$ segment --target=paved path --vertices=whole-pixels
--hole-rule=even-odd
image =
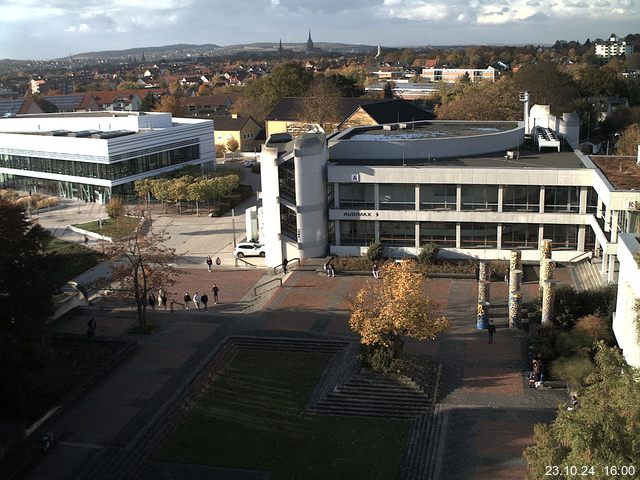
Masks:
[[[83,334],[88,314],[96,317],[99,336],[118,336],[137,339],[138,346],[134,353],[100,381],[78,401],[53,420],[50,428],[64,439],[33,469],[28,478],[34,480],[73,478],[110,478],[107,471],[91,471],[105,455],[128,451],[144,440],[145,433],[169,406],[176,393],[184,389],[190,378],[227,335],[244,333],[352,335],[348,328],[348,295],[374,279],[369,277],[345,276],[330,278],[312,271],[295,271],[286,277],[283,287],[262,303],[251,302],[253,287],[271,277],[268,270],[241,270],[222,268],[210,273],[203,266],[188,269],[172,290],[177,296],[184,290],[191,292],[207,288],[214,281],[221,286],[221,304],[213,306],[210,312],[183,311],[150,313],[160,327],[153,335],[133,337],[123,331],[134,321],[131,312],[119,310],[106,312],[82,310],[55,323],[54,330]],[[406,352],[427,355],[443,363],[444,373],[440,402],[449,419],[440,439],[443,447],[441,479],[523,478],[526,472],[521,449],[532,442],[533,423],[552,420],[558,402],[566,400],[566,391],[526,389],[523,374],[523,331],[507,329],[506,318],[506,285],[502,282],[492,282],[493,311],[498,329],[494,344],[488,345],[486,332],[475,330],[476,281],[468,280],[435,279],[426,282],[437,312],[445,313],[452,322],[452,330],[434,342],[407,341]],[[525,303],[537,290],[537,284],[526,284]]]

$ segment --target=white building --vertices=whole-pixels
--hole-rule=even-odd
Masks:
[[[422,73],[422,77],[431,82],[456,83],[467,74],[468,78],[472,82],[480,80],[495,82],[497,74],[497,70],[490,66],[484,69],[464,68],[437,68],[435,67],[423,68]]]
[[[66,198],[77,198],[89,201],[106,202],[113,194],[126,198],[134,196],[133,181],[154,176],[191,165],[209,164],[215,167],[215,157],[212,120],[172,118],[171,113],[105,112],[79,113],[27,115],[0,119],[0,186],[51,194]]]
[[[618,293],[613,325],[614,333],[627,362],[636,367],[640,367],[640,267],[633,255],[640,254],[640,237],[632,234],[622,234],[618,243],[617,255],[620,266],[618,282]]]
[[[600,42],[595,43],[595,55],[598,57],[609,58],[619,56],[630,56],[633,52],[633,46],[628,44],[623,40],[619,40],[615,34],[612,33],[608,41]]]

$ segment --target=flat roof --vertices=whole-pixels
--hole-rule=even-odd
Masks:
[[[340,138],[340,140],[363,140],[370,141],[413,140],[433,138],[444,138],[468,136],[477,136],[508,131],[518,128],[518,122],[471,122],[467,121],[453,122],[442,121],[436,122],[429,121],[413,124],[409,122],[405,122],[408,128],[399,129],[397,125],[390,125],[391,129],[385,129],[382,125],[369,128],[357,128],[350,133]]]
[[[590,156],[591,159],[607,178],[616,190],[640,190],[640,165],[637,165],[637,156]]]
[[[555,149],[543,149],[539,152],[531,140],[527,140],[518,150],[514,150],[515,158],[507,159],[504,151],[474,156],[443,158],[436,158],[429,161],[422,159],[405,159],[404,164],[408,165],[440,168],[445,167],[498,168],[504,168],[525,169],[529,168],[560,169],[573,169],[588,168],[566,142],[562,142],[560,153]],[[401,166],[403,162],[402,158],[384,159],[335,159],[330,156],[330,162],[339,165]]]

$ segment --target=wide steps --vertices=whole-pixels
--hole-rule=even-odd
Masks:
[[[291,339],[279,337],[275,338],[267,337],[230,337],[230,341],[240,349],[297,352],[330,353],[335,353],[340,351],[348,344],[345,342],[331,341],[308,339]]]
[[[587,261],[582,261],[571,266],[571,270],[577,291],[584,291],[593,290],[601,287],[605,284],[603,281],[601,276],[596,267]]]

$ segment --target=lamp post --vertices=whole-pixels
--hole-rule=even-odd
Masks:
[[[233,207],[231,211],[232,215],[232,226],[233,240],[234,250],[236,247],[236,241],[235,222],[235,210]]]

